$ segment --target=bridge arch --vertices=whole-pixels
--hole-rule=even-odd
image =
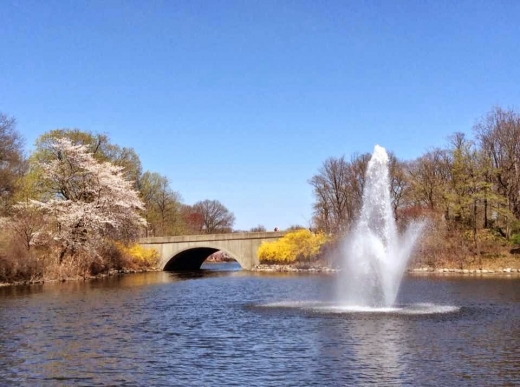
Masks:
[[[159,269],[166,270],[199,269],[206,258],[213,252],[220,251],[224,251],[237,261],[243,269],[250,270],[260,262],[257,255],[258,249],[262,242],[272,241],[284,236],[286,232],[238,232],[240,233],[218,234],[191,235],[142,238],[138,241],[143,247],[155,249],[158,253],[159,257]],[[194,262],[188,262],[192,258]]]
[[[200,269],[205,260],[212,254],[220,251],[224,252],[229,256],[234,259],[243,267],[243,265],[238,257],[224,249],[213,247],[192,247],[178,252],[165,263],[163,270],[166,271],[191,270],[196,270]]]

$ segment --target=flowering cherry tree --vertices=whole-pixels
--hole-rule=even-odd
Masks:
[[[135,236],[140,226],[145,226],[146,222],[138,213],[144,206],[136,191],[132,187],[134,183],[123,178],[123,169],[108,162],[97,162],[84,145],[75,145],[69,139],[61,138],[55,140],[49,148],[54,158],[37,164],[41,171],[42,183],[48,193],[45,200],[32,202],[44,212],[47,219],[54,225],[51,232],[53,240],[60,246],[59,264],[68,253],[73,257],[81,253],[91,257],[97,256],[104,240]]]

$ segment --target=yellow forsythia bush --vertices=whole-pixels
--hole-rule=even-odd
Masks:
[[[119,251],[125,256],[129,258],[132,262],[141,267],[155,267],[158,263],[158,254],[156,250],[148,248],[145,248],[137,243],[133,243],[126,245],[116,242],[116,246]]]
[[[316,234],[304,229],[301,229],[287,234],[283,237],[276,241],[270,242],[263,242],[259,248],[258,255],[261,263],[274,263],[289,264],[298,261],[309,261],[314,258],[319,254],[321,246],[327,241],[326,235],[320,233]]]

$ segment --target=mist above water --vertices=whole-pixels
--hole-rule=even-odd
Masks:
[[[417,222],[411,223],[402,235],[398,232],[392,208],[388,163],[389,159],[385,149],[376,145],[366,172],[362,208],[359,218],[345,239],[343,247],[343,254],[342,271],[340,276],[338,297],[340,302],[345,305],[365,307],[389,307],[394,305],[399,289],[400,284],[414,245],[424,226],[424,222]]]

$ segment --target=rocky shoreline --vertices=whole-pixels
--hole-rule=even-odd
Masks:
[[[292,265],[281,265],[275,264],[269,265],[265,264],[261,264],[253,267],[250,271],[263,272],[300,272],[304,273],[308,272],[317,273],[334,273],[339,272],[340,269],[323,266],[312,266],[304,267]]]
[[[492,269],[464,269],[442,268],[420,267],[422,268],[411,268],[407,270],[408,273],[415,274],[453,274],[472,275],[493,274],[520,275],[520,268],[507,268],[494,270]],[[299,273],[336,273],[342,270],[324,266],[312,266],[304,267],[292,265],[279,265],[275,264],[271,265],[261,264],[253,267],[250,271],[261,272],[276,272]]]
[[[484,274],[520,274],[520,269],[515,268],[491,269],[463,269],[443,268],[439,268],[424,267],[420,268],[415,268],[407,270],[410,273],[430,273],[443,274],[448,273],[473,275]]]

